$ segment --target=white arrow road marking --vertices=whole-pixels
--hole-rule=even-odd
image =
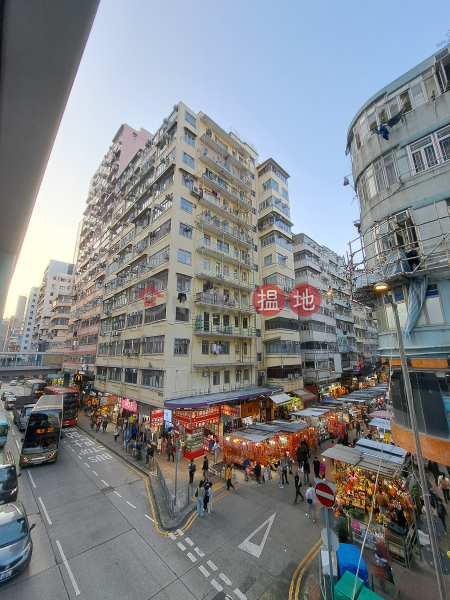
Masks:
[[[335,498],[336,497],[332,494],[325,492],[321,490],[316,490],[316,495],[319,496],[323,497],[330,500],[334,500]]]
[[[274,520],[276,513],[275,513],[261,525],[242,542],[238,547],[239,548],[258,558],[259,558],[261,554],[265,544],[270,530]],[[258,545],[251,542],[250,543],[250,539],[255,536],[258,532],[266,526],[267,524],[267,528],[263,538],[261,544]]]

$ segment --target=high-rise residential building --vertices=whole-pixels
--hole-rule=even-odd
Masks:
[[[22,333],[23,320],[27,298],[28,297],[20,295],[17,300],[15,313],[13,317],[11,317],[9,324],[9,328],[7,336],[7,351],[14,352],[20,350]]]
[[[32,348],[34,350],[44,351],[48,349],[48,345],[53,337],[52,329],[56,329],[50,327],[51,314],[54,300],[60,295],[71,295],[74,278],[75,264],[55,260],[51,259],[44,272],[39,294],[36,311],[36,317],[33,329]],[[68,325],[68,316],[60,319],[60,324]]]
[[[0,330],[0,351],[5,351],[7,350],[6,343],[9,326],[10,319],[8,318],[3,318],[1,323]]]
[[[351,244],[352,270],[355,275],[356,297],[365,300],[374,298],[381,358],[392,368],[391,389],[394,414],[392,436],[395,443],[413,453],[415,449],[405,393],[392,306],[388,298],[397,305],[409,367],[409,373],[424,457],[442,464],[450,464],[450,392],[449,388],[450,324],[450,260],[449,256],[450,206],[450,44],[382,89],[364,104],[355,116],[349,127],[347,149],[351,153],[353,176],[360,203],[360,221],[357,225],[361,233],[362,251],[357,254],[355,244]],[[384,282],[388,296],[373,296],[374,284]]]
[[[111,234],[112,219],[116,195],[120,190],[118,181],[130,160],[145,144],[152,135],[143,128],[136,130],[124,123],[113,138],[112,143],[91,180],[83,218],[80,224],[75,251],[76,269],[75,283],[72,293],[72,302],[68,329],[65,343],[63,370],[67,377],[75,372],[83,371],[83,377],[89,379],[93,377],[101,309],[101,300],[103,295],[105,273]],[[65,303],[54,310],[66,308]]]
[[[21,326],[22,324],[26,305],[27,301],[27,297],[22,295],[19,295],[16,305],[16,309],[14,317],[16,322],[16,323],[20,323]]]
[[[344,263],[344,258],[325,246],[321,246],[303,232],[293,237],[294,247],[295,285],[308,284],[318,289],[322,300],[320,308],[309,317],[299,317],[300,327],[300,342],[305,386],[314,386],[325,395],[329,394],[343,383],[349,387],[363,374],[369,374],[375,371],[377,360],[377,350],[376,327],[371,310],[351,300],[351,290]]]
[[[32,343],[33,331],[37,313],[37,307],[40,289],[39,285],[31,288],[28,298],[22,328],[21,351],[27,351],[32,349]]]
[[[271,159],[258,166],[257,150],[232,130],[226,131],[206,114],[196,113],[180,102],[163,122],[155,135],[132,158],[116,184],[96,361],[95,386],[102,393],[118,396],[142,406],[199,406],[207,395],[224,394],[224,398],[251,398],[270,392],[265,380],[265,368],[268,373],[267,382],[276,381],[278,390],[302,388],[301,367],[296,353],[299,332],[283,325],[292,317],[283,307],[276,320],[262,319],[253,306],[253,294],[264,278],[284,289],[284,307],[294,280],[288,198],[287,173]],[[263,271],[261,265],[262,245],[267,258]],[[263,354],[266,332],[269,338],[268,349]]]

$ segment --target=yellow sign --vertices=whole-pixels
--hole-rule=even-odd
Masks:
[[[74,383],[81,382],[83,381],[83,375],[74,375]]]

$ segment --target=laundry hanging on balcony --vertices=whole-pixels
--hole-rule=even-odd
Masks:
[[[410,340],[410,331],[413,329],[422,310],[428,283],[428,278],[427,274],[422,276],[411,277],[408,294],[408,312],[406,321],[402,331],[404,336],[408,340]]]
[[[391,128],[395,125],[401,120],[403,121],[403,107],[399,112],[390,119],[387,121],[387,125]]]
[[[379,125],[381,126],[377,129],[378,128],[372,128],[372,131],[377,134],[382,136],[384,140],[389,140],[389,132],[387,128],[383,125]]]

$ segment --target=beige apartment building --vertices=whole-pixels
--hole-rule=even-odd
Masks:
[[[129,399],[143,404],[161,408],[166,401],[205,395],[241,391],[246,398],[272,392],[267,383],[279,391],[302,388],[298,330],[293,323],[295,315],[285,307],[273,318],[259,316],[252,302],[255,289],[263,283],[274,283],[284,290],[286,307],[289,291],[294,287],[291,223],[289,217],[288,175],[272,158],[259,165],[256,149],[231,130],[227,132],[204,113],[197,114],[180,102],[164,120],[158,131],[134,154],[116,182],[106,262],[100,322],[95,371],[95,388],[102,393]]]

